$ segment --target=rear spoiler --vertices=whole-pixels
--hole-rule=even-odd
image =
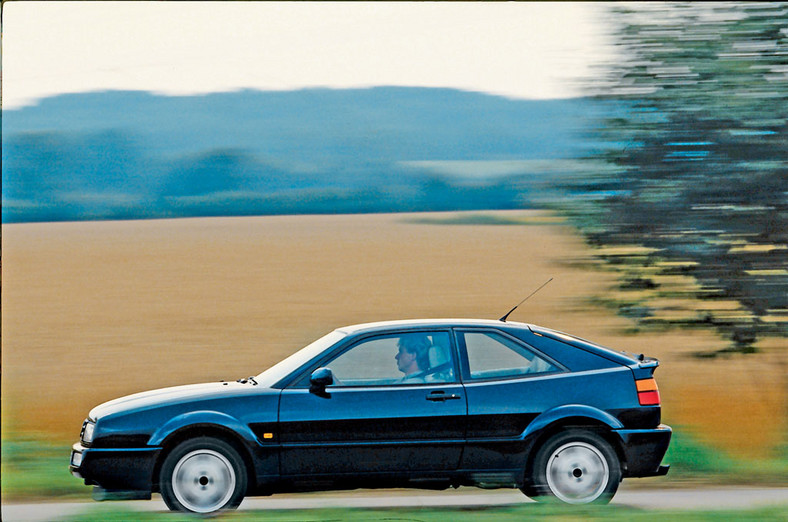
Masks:
[[[631,366],[631,368],[636,379],[643,379],[652,377],[656,369],[659,365],[659,361],[655,358],[645,357],[641,354],[638,358],[639,362]]]

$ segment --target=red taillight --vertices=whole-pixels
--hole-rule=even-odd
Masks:
[[[651,378],[636,381],[639,404],[643,406],[647,406],[660,405],[660,397],[657,385],[655,379]]]

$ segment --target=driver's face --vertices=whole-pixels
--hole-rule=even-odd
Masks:
[[[405,372],[411,367],[415,360],[416,354],[408,352],[401,346],[395,357],[399,371]]]

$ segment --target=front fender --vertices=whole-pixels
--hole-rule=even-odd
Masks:
[[[543,430],[552,424],[568,418],[590,418],[606,425],[611,429],[620,429],[624,427],[622,423],[616,418],[610,414],[602,410],[587,405],[573,404],[556,407],[543,412],[530,423],[523,435],[525,439],[538,432]]]
[[[225,413],[214,411],[205,410],[185,413],[172,418],[153,433],[148,443],[151,446],[161,446],[168,437],[180,429],[191,426],[200,425],[216,425],[234,432],[251,444],[257,444],[257,438],[248,426],[237,419]]]

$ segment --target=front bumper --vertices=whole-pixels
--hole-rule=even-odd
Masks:
[[[624,477],[645,477],[667,475],[670,466],[661,464],[669,445],[672,434],[672,430],[668,425],[660,424],[656,429],[650,429],[614,430],[621,439],[626,467]]]
[[[73,445],[72,449],[69,469],[73,475],[84,480],[86,485],[95,485],[109,491],[151,491],[153,483],[153,471],[158,457],[161,451],[161,447],[131,448],[88,448],[78,443]]]

